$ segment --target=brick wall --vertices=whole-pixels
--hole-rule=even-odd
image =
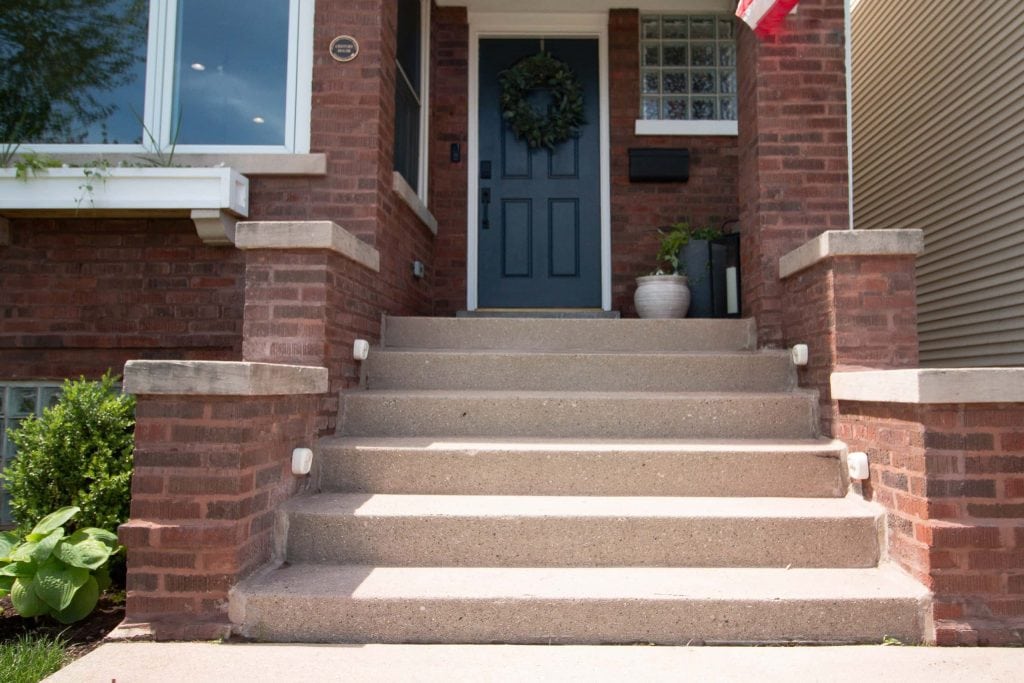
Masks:
[[[635,10],[611,10],[609,24],[610,93],[613,308],[634,316],[632,300],[636,277],[652,271],[658,244],[657,228],[686,218],[696,225],[717,224],[738,216],[737,193],[738,155],[735,137],[662,137],[633,135],[639,108],[639,13]],[[457,142],[465,157],[467,141],[468,26],[464,8],[434,8],[433,51],[431,131],[431,210],[440,224],[435,250],[436,282],[434,296],[434,313],[446,316],[466,307],[466,214],[467,172],[464,163],[450,163],[450,145]],[[628,149],[632,147],[689,148],[691,153],[691,176],[688,183],[631,184],[628,179]]]
[[[140,358],[237,359],[241,353],[243,265],[242,255],[234,249],[204,246],[190,220],[156,219],[16,219],[11,221],[12,244],[0,248],[0,377],[10,380],[57,379],[80,376],[97,377],[109,369],[119,374],[126,360]]]
[[[230,587],[272,558],[275,509],[300,486],[289,470],[292,448],[311,445],[317,396],[235,397],[182,396],[141,396],[137,403],[136,445],[130,522],[121,526],[119,536],[128,549],[127,621],[134,623],[153,621],[153,634],[160,639],[208,639],[229,636],[226,598]]]
[[[777,270],[778,258],[825,230],[848,228],[846,114],[843,0],[802,0],[797,14],[788,16],[776,37],[758,40],[748,28],[741,28],[739,40],[739,208],[743,237],[741,241],[744,314],[757,318],[760,344],[774,347],[783,343],[782,292]]]
[[[917,365],[916,302],[913,274],[915,258],[911,255],[895,256],[850,256],[829,258],[783,280],[781,287],[785,302],[782,310],[783,342],[788,347],[802,342],[809,346],[809,364],[798,369],[799,385],[819,392],[822,432],[829,435],[837,410],[836,402],[831,399],[830,380],[832,372],[843,367],[888,368],[909,368]]]
[[[465,8],[434,7],[432,17],[431,48],[432,53],[431,76],[430,194],[429,207],[439,225],[433,256],[435,275],[433,298],[434,315],[451,315],[466,308],[466,287],[467,171],[465,159],[468,153],[468,26]],[[450,161],[451,144],[459,144],[463,161],[455,164]]]
[[[190,220],[150,219],[70,219],[19,219],[11,222],[12,245],[0,248],[0,321],[0,377],[7,379],[56,379],[83,374],[97,377],[109,368],[118,373],[128,359],[148,358],[239,360],[241,349],[244,256],[232,248],[203,246]],[[249,217],[255,220],[292,219],[332,220],[381,250],[382,270],[373,287],[374,309],[364,314],[377,319],[383,310],[394,315],[431,313],[434,236],[392,189],[396,2],[380,3],[319,2],[316,8],[311,149],[327,154],[327,175],[319,177],[251,177]],[[329,57],[325,46],[339,33],[353,33],[360,42],[360,55],[354,62],[342,65]],[[414,259],[427,265],[427,278],[414,280],[411,270]],[[349,335],[369,329],[361,323]]]
[[[247,361],[328,367],[330,374],[330,392],[320,399],[317,428],[320,433],[333,432],[337,422],[339,391],[359,384],[358,366],[352,358],[352,345],[355,338],[379,339],[382,296],[376,292],[377,274],[335,253],[322,250],[254,250],[247,253],[244,356]]]
[[[639,13],[635,10],[611,10],[609,22],[610,105],[611,144],[612,280],[613,308],[632,318],[636,315],[632,300],[636,276],[649,274],[657,265],[655,260],[660,238],[656,229],[686,219],[694,226],[721,225],[724,221],[738,217],[737,188],[739,170],[737,140],[733,137],[701,136],[638,136],[634,134],[635,122],[639,117],[640,79],[639,50]],[[690,177],[687,183],[630,183],[628,173],[628,149],[638,147],[663,148],[686,148],[690,150]]]
[[[889,555],[933,591],[936,640],[939,644],[1024,644],[1024,404],[900,404],[841,401],[835,434],[853,449],[868,452],[871,464],[871,480],[865,484],[865,495],[884,505],[887,510]]]

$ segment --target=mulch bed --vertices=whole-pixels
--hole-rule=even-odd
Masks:
[[[59,636],[67,642],[68,656],[73,659],[80,657],[97,647],[105,636],[113,630],[124,618],[123,592],[116,603],[109,595],[102,595],[96,608],[88,617],[72,625],[61,624],[47,617],[39,618],[21,618],[14,610],[9,596],[0,599],[0,642],[13,640],[24,634]]]

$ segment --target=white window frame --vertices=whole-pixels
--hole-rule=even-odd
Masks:
[[[635,122],[634,131],[635,136],[738,136],[738,120],[684,120],[662,119],[643,119],[638,117]],[[727,13],[709,11],[705,12],[679,12],[663,11],[659,12],[651,11],[640,15],[642,27],[642,20],[645,15],[672,16],[728,16]],[[640,71],[638,75],[642,81],[643,66],[642,62],[639,67]],[[643,43],[642,35],[639,39],[641,50]],[[739,92],[736,93],[738,107]],[[735,67],[738,75],[738,63]],[[640,98],[644,97],[641,92]]]
[[[290,0],[289,15],[289,41],[287,75],[285,141],[280,145],[175,145],[175,152],[181,154],[200,153],[265,154],[304,154],[310,152],[310,126],[311,118],[314,11],[315,0]],[[172,117],[178,0],[151,0],[147,44],[143,122],[156,138],[161,150],[166,151],[171,147]],[[23,144],[23,150],[58,154],[91,154],[140,153],[153,152],[148,136],[144,135],[144,144]]]
[[[4,468],[13,461],[15,456],[13,443],[7,448],[9,440],[7,434],[13,423],[26,419],[30,414],[12,414],[10,407],[10,396],[14,389],[26,388],[35,390],[34,412],[30,416],[41,417],[43,410],[48,406],[44,404],[42,394],[43,390],[52,391],[59,396],[64,382],[39,380],[41,381],[0,381],[0,399],[4,402],[0,412],[0,468]],[[0,514],[0,530],[6,525],[13,526],[13,520],[2,481],[0,481],[0,496],[4,497]]]
[[[413,206],[414,210],[426,209],[428,205],[429,148],[430,74],[430,54],[431,0],[420,0],[420,17],[421,21],[420,90],[419,96],[420,112],[419,129],[418,180],[417,187],[411,188],[405,178],[395,170],[395,190],[400,193],[407,202],[410,198],[405,188],[412,189],[422,207]],[[396,57],[395,70],[395,79],[403,79],[408,83],[407,78]]]

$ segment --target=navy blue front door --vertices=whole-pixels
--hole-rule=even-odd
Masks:
[[[504,39],[483,39],[480,43],[479,80],[479,130],[480,188],[478,220],[478,304],[485,308],[601,307],[601,227],[598,44],[595,39]],[[552,150],[545,148],[532,150],[511,131],[501,115],[499,74],[521,59],[541,51],[541,47],[570,66],[583,86],[585,122],[577,138],[565,141]],[[537,107],[543,107],[545,92],[536,93]]]

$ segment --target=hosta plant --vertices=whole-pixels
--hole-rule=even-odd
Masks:
[[[66,536],[64,526],[81,510],[77,507],[63,507],[43,518],[23,540],[12,533],[0,533],[0,598],[10,593],[14,608],[22,617],[51,616],[62,623],[69,624],[84,618],[95,608],[99,595],[110,583],[107,566],[111,557],[121,550],[116,535],[106,530],[95,528],[81,528]]]

